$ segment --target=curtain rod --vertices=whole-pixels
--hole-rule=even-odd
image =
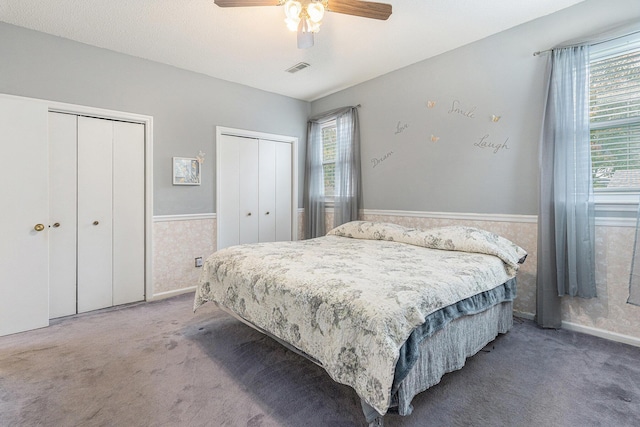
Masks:
[[[352,105],[338,108],[321,113],[311,117],[308,120],[308,122],[318,122],[320,123],[331,119],[333,115],[341,114],[349,109],[360,108],[362,104],[358,104],[354,106]]]
[[[612,37],[595,42],[591,43],[587,42],[570,45],[564,46],[558,46],[558,47],[534,52],[532,56],[537,56],[543,53],[550,52],[558,48],[564,48],[575,47],[584,44],[589,44],[590,46],[594,46],[621,38],[633,35],[634,34],[640,34],[640,31],[636,30],[637,31],[632,31],[628,33],[613,37]]]
[[[537,56],[542,54],[543,53],[552,51],[554,49],[547,49],[545,50],[533,52],[533,56]]]

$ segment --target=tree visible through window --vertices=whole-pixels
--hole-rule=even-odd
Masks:
[[[336,122],[332,121],[325,124],[322,128],[323,163],[324,189],[325,198],[333,198],[335,191],[335,173],[336,151],[336,141],[337,135]]]
[[[590,130],[593,183],[595,191],[640,191],[640,40],[636,34],[634,40],[631,36],[592,47],[590,61]]]

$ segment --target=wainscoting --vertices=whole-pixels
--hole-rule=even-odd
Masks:
[[[626,303],[629,296],[629,281],[634,241],[635,227],[635,220],[631,220],[628,227],[596,225],[596,280],[598,297],[587,300],[579,298],[565,298],[562,305],[563,315],[563,328],[605,337],[630,344],[640,346],[640,307]],[[613,336],[605,335],[603,331],[610,332]]]
[[[153,227],[153,295],[148,296],[148,300],[163,298],[194,290],[199,278],[201,268],[195,267],[195,257],[205,258],[215,251],[216,229],[215,214],[206,214],[204,215],[187,215],[155,216]]]
[[[597,221],[596,230],[597,264],[596,277],[599,297],[589,300],[578,298],[565,298],[563,302],[563,328],[599,336],[617,341],[640,346],[640,307],[626,303],[633,245],[635,219],[602,219]],[[154,216],[153,234],[153,295],[147,299],[157,299],[192,291],[197,283],[201,269],[194,266],[194,258],[200,256],[205,258],[215,251],[216,233],[216,223],[215,214],[199,215]],[[450,213],[374,210],[364,210],[362,216],[364,220],[388,222],[405,226],[423,228],[451,225],[465,225],[486,229],[497,233],[511,240],[525,249],[529,254],[518,274],[518,295],[514,305],[515,315],[531,319],[535,317],[537,252],[537,217],[528,215],[455,214]],[[301,239],[304,234],[304,212],[298,211],[298,235]],[[333,213],[329,211],[327,215],[327,229],[331,228]]]

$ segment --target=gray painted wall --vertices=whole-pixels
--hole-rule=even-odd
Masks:
[[[154,215],[215,212],[215,126],[218,125],[299,137],[299,206],[302,201],[307,116],[341,106],[360,104],[365,208],[446,212],[517,214],[536,214],[538,140],[544,101],[547,54],[535,58],[532,53],[571,40],[597,33],[618,23],[640,18],[639,0],[589,0],[581,4],[342,91],[311,103],[296,100],[160,64],[6,24],[0,22],[0,93],[5,93],[149,115],[154,116]],[[195,157],[200,150],[206,153],[201,187],[178,187],[171,185],[171,156]],[[492,115],[501,116],[497,122],[492,121]]]
[[[359,111],[361,123],[364,206],[369,209],[379,209],[462,213],[537,214],[538,144],[546,91],[546,71],[548,54],[534,57],[532,52],[547,49],[567,41],[598,33],[616,24],[640,19],[640,0],[591,0],[531,22],[312,102],[311,113],[315,114],[341,106],[361,104]],[[501,116],[497,122],[491,116]]]
[[[204,75],[94,47],[3,23],[0,23],[0,93],[50,100],[154,116],[154,215],[206,213],[215,212],[215,125],[299,137],[299,202],[302,207],[303,171],[306,135],[306,121],[310,107],[309,103],[209,77]],[[206,154],[203,166],[201,186],[172,186],[171,157],[196,157],[200,150]]]

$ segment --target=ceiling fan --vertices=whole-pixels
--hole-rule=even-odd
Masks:
[[[392,12],[392,6],[389,4],[356,0],[214,0],[214,3],[220,7],[279,6],[284,6],[285,16],[285,22],[290,30],[297,31],[297,42],[298,48],[308,48],[314,45],[314,33],[318,32],[325,12],[326,11],[380,20],[387,20]]]

